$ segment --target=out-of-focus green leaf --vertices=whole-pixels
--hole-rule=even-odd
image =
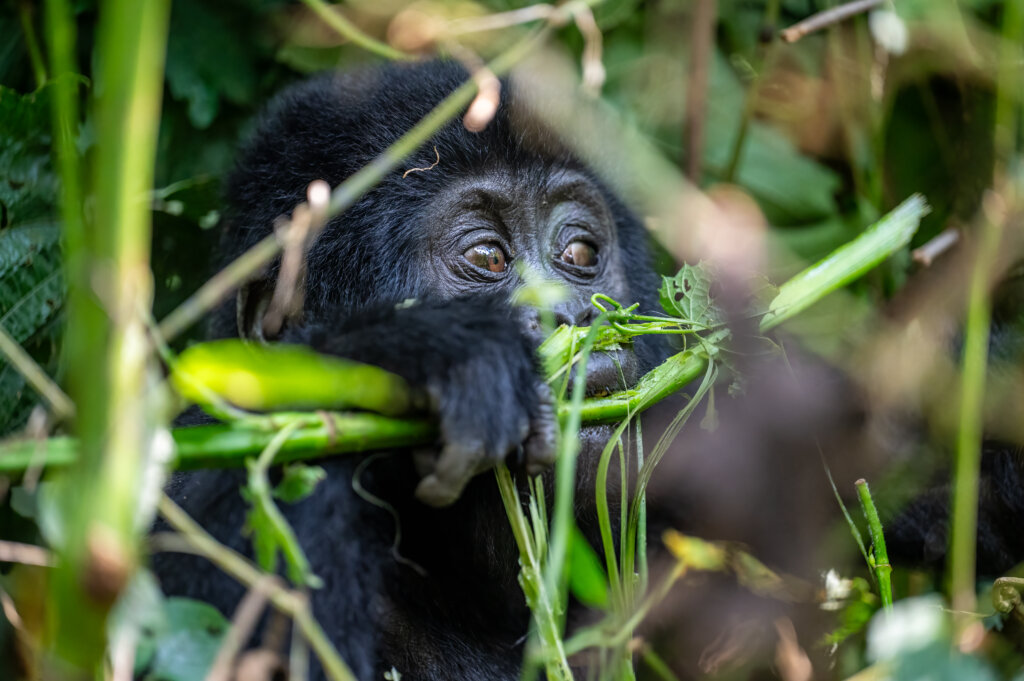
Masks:
[[[171,93],[176,99],[188,102],[190,120],[197,129],[206,129],[217,115],[222,98],[237,104],[250,103],[255,93],[256,75],[254,60],[245,48],[248,41],[237,35],[237,28],[231,24],[225,8],[216,3],[206,3],[193,0],[181,0],[174,3],[168,43],[167,78]]]
[[[570,538],[569,557],[569,588],[573,595],[582,603],[590,607],[603,608],[608,605],[608,580],[603,568],[599,557],[575,524]]]
[[[753,195],[772,224],[785,225],[797,224],[830,216],[838,212],[834,197],[842,184],[835,172],[801,154],[787,138],[770,126],[755,121],[750,124],[734,181]],[[740,127],[745,97],[744,88],[724,57],[717,53],[712,65],[711,91],[708,98],[707,137],[705,145],[705,163],[715,176],[726,172]]]
[[[793,277],[779,288],[779,293],[769,306],[768,312],[761,322],[762,329],[767,330],[804,310],[830,293],[854,280],[909,243],[928,207],[922,196],[916,195],[909,198],[858,237]]]
[[[212,606],[199,601],[177,597],[164,600],[161,620],[141,630],[139,645],[143,658],[149,657],[148,667],[143,670],[136,668],[143,681],[194,681],[205,677],[221,645],[229,624],[223,615]]]

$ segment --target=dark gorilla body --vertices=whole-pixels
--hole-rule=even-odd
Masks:
[[[309,253],[303,319],[285,330],[283,339],[392,370],[428,393],[441,423],[441,442],[427,457],[398,452],[376,457],[359,471],[359,485],[392,506],[400,519],[402,543],[395,553],[396,524],[389,512],[358,496],[351,483],[360,457],[340,457],[323,463],[329,476],[308,500],[283,508],[324,587],[311,593],[314,614],[359,679],[378,679],[394,666],[405,679],[517,679],[530,615],[517,581],[518,556],[492,477],[468,478],[504,459],[533,471],[552,461],[555,425],[549,394],[539,377],[533,350],[542,338],[535,313],[512,308],[507,299],[521,282],[516,262],[566,283],[571,296],[556,309],[557,322],[586,326],[595,314],[589,298],[597,291],[653,311],[657,284],[648,261],[645,230],[635,217],[519,105],[514,88],[506,84],[497,116],[483,132],[473,135],[454,119],[408,160],[406,167],[427,167],[439,156],[437,167],[403,176],[398,170],[326,228]],[[269,108],[231,177],[223,256],[231,258],[269,234],[275,219],[303,201],[307,184],[320,178],[335,186],[374,159],[468,77],[464,70],[446,62],[325,75],[283,93]],[[208,471],[180,477],[171,484],[171,494],[221,541],[246,551],[240,471]],[[202,598],[230,614],[243,590],[201,559],[162,553],[153,562],[165,592]],[[631,383],[663,355],[659,344],[643,340],[615,357],[595,356],[587,382],[589,392]],[[271,271],[237,316],[245,330],[258,324],[262,309],[251,304],[268,293],[277,272]],[[585,430],[581,467],[607,434],[607,429]],[[237,312],[230,308],[214,321],[214,335],[231,335]]]

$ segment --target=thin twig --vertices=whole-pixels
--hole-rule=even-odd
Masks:
[[[73,402],[4,328],[0,325],[0,355],[5,356],[12,366],[18,371],[49,406],[58,420],[62,421],[72,419],[75,413],[75,407]]]
[[[948,228],[921,246],[915,249],[911,252],[912,260],[924,267],[930,267],[933,262],[940,256],[949,250],[959,242],[961,234],[959,230],[955,228]]]
[[[433,169],[439,165],[440,161],[439,151],[435,144],[434,148],[436,159],[431,165],[424,167],[416,167],[408,169],[403,173],[402,178],[405,179],[410,173],[419,172],[425,172]]]
[[[811,33],[828,27],[881,5],[886,0],[856,0],[817,13],[781,31],[780,36],[783,41],[792,43]]]
[[[267,592],[274,578],[268,575],[249,589],[236,608],[232,618],[232,623],[223,640],[216,656],[206,676],[205,681],[230,681],[234,659],[251,636],[267,603]]]
[[[163,495],[158,503],[158,510],[171,526],[182,534],[191,547],[238,581],[251,588],[267,579],[268,575],[260,570],[241,555],[218,542],[201,527],[167,496]],[[271,604],[280,611],[290,616],[303,632],[321,663],[328,677],[334,681],[356,681],[356,678],[310,613],[308,602],[302,595],[284,588],[278,579],[272,577],[267,583],[267,596]]]
[[[276,285],[266,313],[262,321],[262,331],[266,338],[276,337],[285,321],[301,310],[304,296],[305,259],[309,248],[323,229],[327,218],[327,208],[330,195],[330,186],[322,180],[315,180],[307,186],[307,202],[298,206],[293,212],[290,224],[286,223],[280,238],[283,249]]]
[[[510,11],[492,14],[480,17],[461,19],[450,22],[445,28],[445,37],[452,37],[464,34],[497,30],[540,20],[551,20],[557,13],[557,8],[549,4],[538,4]],[[560,23],[565,23],[566,18],[559,18]]]
[[[166,341],[170,341],[204,317],[208,311],[217,306],[242,284],[271,263],[281,250],[277,235],[272,233],[263,239],[211,278],[167,316],[159,325],[160,334]]]
[[[370,52],[391,60],[406,61],[414,59],[411,55],[406,54],[389,45],[374,39],[364,33],[339,12],[340,5],[331,6],[321,0],[301,0],[311,10],[327,25],[350,42]]]
[[[4,562],[43,567],[52,567],[55,563],[53,556],[46,548],[18,542],[0,540],[0,563]]]

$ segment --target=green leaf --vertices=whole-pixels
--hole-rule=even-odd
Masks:
[[[285,465],[282,480],[274,489],[274,496],[287,503],[293,503],[303,500],[312,494],[319,482],[326,478],[326,472],[321,466],[311,466],[300,463]]]
[[[139,646],[145,651],[149,646],[153,651],[150,663],[142,677],[143,681],[192,681],[205,678],[217,654],[229,625],[225,617],[211,605],[195,600],[177,597],[172,597],[164,600],[163,621],[159,626],[141,630]]]
[[[210,404],[214,395],[242,408],[254,410],[359,408],[387,415],[398,415],[408,412],[413,405],[413,395],[403,379],[377,367],[315,353],[305,346],[281,345],[266,346],[231,339],[193,345],[181,354],[172,371],[172,383],[183,396],[200,404]]]
[[[608,607],[608,580],[599,557],[578,528],[574,525],[570,538],[569,555],[569,588],[572,594],[583,604],[591,607],[602,608]]]
[[[696,265],[684,265],[674,277],[662,277],[663,282],[659,292],[659,300],[664,310],[671,316],[680,318],[699,326],[715,326],[723,323],[723,315],[714,300],[711,291],[712,276],[711,267],[703,262]]]
[[[247,50],[251,41],[237,40],[225,40],[224,36],[239,35],[237,26],[233,26],[229,8],[217,3],[206,3],[193,0],[181,0],[174,3],[169,36],[166,74],[169,87],[173,98],[187,102],[189,118],[193,126],[199,129],[207,129],[217,116],[222,98],[237,104],[249,104],[254,98],[257,76],[255,59]]]

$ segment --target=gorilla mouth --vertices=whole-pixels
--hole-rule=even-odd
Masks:
[[[593,352],[588,360],[585,397],[603,397],[617,391],[633,387],[638,379],[638,369],[636,355],[630,350],[619,350],[612,352]]]

